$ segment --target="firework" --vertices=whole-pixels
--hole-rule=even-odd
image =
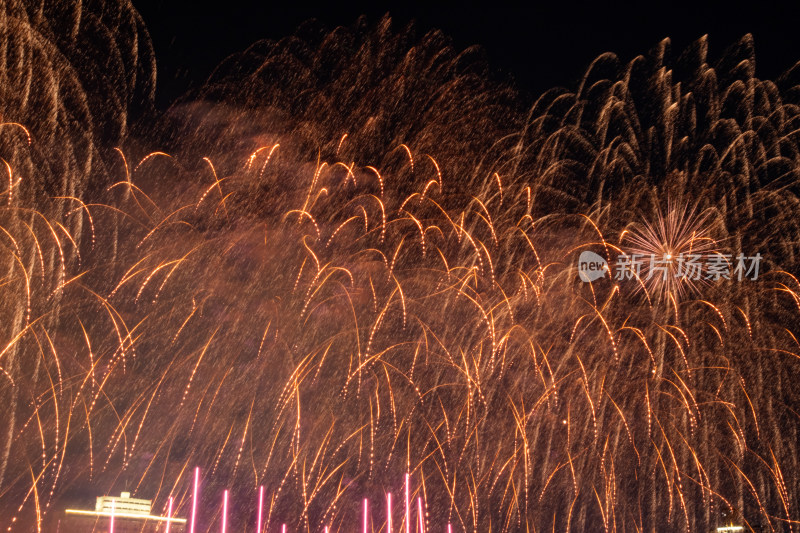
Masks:
[[[151,136],[128,116],[152,95],[152,57],[144,26],[129,3],[114,7],[115,17],[99,17],[90,6],[61,4],[72,26],[53,34],[58,10],[34,18],[23,5],[4,4],[5,43],[47,51],[21,69],[58,82],[45,107],[11,98],[16,88],[1,88],[0,156],[7,162],[0,199],[1,300],[0,393],[6,405],[0,438],[0,525],[12,531],[55,530],[64,503],[89,486],[108,493],[121,487],[152,498],[163,514],[189,517],[190,531],[332,531],[389,527],[406,531],[705,531],[733,512],[747,528],[798,530],[798,370],[800,137],[796,89],[755,78],[751,38],[746,37],[712,68],[703,38],[674,63],[665,40],[651,54],[623,64],[609,54],[596,59],[575,92],[548,91],[523,114],[521,97],[491,80],[474,49],[457,53],[440,33],[394,32],[390,20],[256,45],[224,62],[206,84],[160,116]],[[662,255],[761,253],[766,263],[757,280],[684,281],[669,269],[668,282],[584,283],[578,275],[577,256],[590,248],[607,259],[620,252]],[[79,20],[103,21],[120,55],[113,66],[73,63],[71,44],[101,42]],[[90,85],[91,73],[109,73],[117,99]],[[403,524],[392,525],[392,493],[404,492]],[[368,502],[386,493],[386,518],[369,512]]]

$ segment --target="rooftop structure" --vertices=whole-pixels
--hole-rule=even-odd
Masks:
[[[152,508],[152,501],[145,499],[131,498],[129,492],[122,492],[119,497],[113,496],[102,496],[97,498],[94,510],[67,509],[63,526],[59,529],[73,533],[167,533],[181,533],[185,531],[186,519],[174,517],[159,516],[151,514]]]

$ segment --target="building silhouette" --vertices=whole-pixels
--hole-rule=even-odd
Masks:
[[[67,509],[64,518],[59,524],[59,531],[66,533],[120,533],[176,533],[186,533],[186,520],[182,518],[158,516],[151,514],[152,506],[151,500],[131,498],[129,492],[123,492],[119,497],[113,496],[102,496],[97,498],[95,510]]]

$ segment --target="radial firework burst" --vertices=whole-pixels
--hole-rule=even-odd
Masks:
[[[679,208],[668,206],[666,216],[659,211],[654,222],[645,222],[640,226],[624,232],[621,237],[621,246],[628,261],[640,267],[627,266],[628,269],[641,287],[646,287],[646,293],[650,296],[677,299],[684,297],[687,292],[700,293],[702,283],[709,283],[708,261],[720,258],[730,270],[734,270],[720,250],[720,246],[711,234],[710,213],[697,213],[685,206]]]

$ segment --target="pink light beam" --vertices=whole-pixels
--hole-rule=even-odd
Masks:
[[[405,527],[406,533],[410,533],[411,528],[410,527],[410,499],[409,490],[410,476],[407,472],[405,479]]]
[[[192,505],[191,519],[190,528],[190,533],[195,533],[195,529],[196,515],[198,495],[199,483],[199,467],[195,467],[194,483]]]
[[[392,533],[392,497],[391,493],[387,493],[387,533]]]
[[[111,505],[111,512],[109,526],[109,533],[113,533],[114,532],[114,528],[115,506],[115,499],[112,498]]]
[[[165,533],[169,533],[170,532],[171,520],[173,504],[173,498],[170,496],[168,501],[167,520],[166,524]]]
[[[424,533],[424,520],[422,500],[421,495],[418,499],[418,533]]]
[[[262,527],[262,521],[263,499],[263,491],[264,487],[260,485],[259,490],[258,512],[257,519],[257,524],[256,533],[261,533]]]
[[[221,533],[226,533],[227,518],[228,496],[228,490],[225,490],[223,494],[223,503],[222,520]]]

